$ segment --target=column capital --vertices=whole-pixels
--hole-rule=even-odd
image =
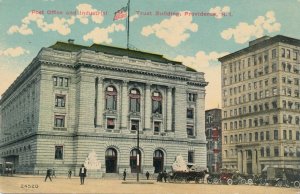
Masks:
[[[102,84],[104,80],[104,78],[102,77],[97,77],[98,79],[98,84]]]
[[[129,82],[129,80],[122,80],[121,82],[123,86],[127,86]]]

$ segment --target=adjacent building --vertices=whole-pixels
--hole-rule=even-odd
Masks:
[[[299,54],[300,48],[300,40],[284,36],[278,35],[273,37],[263,37],[250,42],[248,47],[223,57],[218,60],[222,63],[222,105],[223,112],[222,119],[222,135],[223,139],[222,152],[223,167],[228,168],[237,169],[241,172],[258,174],[266,167],[271,166],[275,167],[300,168],[300,111],[299,84],[300,58]]]
[[[126,49],[96,44],[85,46],[75,44],[71,39],[68,43],[59,42],[47,48],[42,48],[39,53],[2,96],[0,102],[1,112],[1,133],[0,152],[2,161],[10,161],[14,163],[16,172],[25,173],[44,173],[47,168],[55,168],[56,173],[66,174],[69,169],[76,173],[81,164],[92,162],[95,168],[101,166],[101,173],[122,173],[125,168],[129,174],[135,172],[139,169],[142,173],[147,171],[155,173],[165,170],[171,170],[171,166],[177,155],[181,155],[187,162],[206,168],[205,112],[204,108],[205,88],[207,84],[204,79],[204,74],[186,67],[179,62],[168,60],[161,55]],[[137,149],[137,131],[139,131],[139,149]]]
[[[221,154],[222,148],[222,128],[221,130],[222,122],[222,113],[221,109],[216,108],[214,109],[206,110],[205,113],[205,129],[207,144],[207,167],[210,173],[211,172],[217,172],[221,169],[222,165],[222,152]]]

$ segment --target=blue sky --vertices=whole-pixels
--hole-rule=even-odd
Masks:
[[[267,0],[263,1],[259,0],[158,0],[130,0],[130,14],[131,18],[130,27],[130,45],[139,50],[162,54],[169,59],[181,61],[186,65],[205,73],[205,77],[208,82],[207,91],[206,109],[221,107],[220,63],[218,63],[217,58],[246,47],[249,41],[265,35],[273,36],[280,34],[299,39],[300,0]],[[90,45],[94,43],[106,44],[121,47],[126,47],[126,20],[113,21],[114,13],[126,5],[128,0],[74,0],[70,1],[56,0],[0,0],[0,93],[2,94],[37,54],[41,48],[50,46],[57,41],[66,41],[70,38],[75,39],[75,44]],[[68,15],[69,11],[89,11],[95,13],[104,13],[104,15],[88,16],[78,15]],[[202,13],[210,13],[211,16],[203,16]],[[32,11],[35,11],[43,11],[43,15]],[[180,16],[169,16],[169,12]],[[157,11],[163,14],[156,15]]]

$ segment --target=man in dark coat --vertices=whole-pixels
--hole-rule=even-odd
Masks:
[[[149,178],[150,174],[147,170],[146,175],[147,180],[149,180]]]
[[[87,169],[85,168],[83,164],[82,165],[82,166],[79,171],[79,173],[81,184],[82,186],[84,184],[84,180],[86,176]]]
[[[123,174],[123,179],[125,182],[126,178],[126,173],[127,175],[126,170],[125,168]]]
[[[46,183],[47,178],[51,179],[49,180],[52,181],[51,176],[52,172],[51,174],[51,169],[47,169],[45,180]]]

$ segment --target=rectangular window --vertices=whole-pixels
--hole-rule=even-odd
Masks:
[[[159,122],[155,121],[154,124],[154,132],[159,133],[161,130],[161,122]]]
[[[55,98],[55,107],[65,107],[65,95],[56,95]]]
[[[289,140],[292,140],[292,130],[289,130]]]
[[[56,86],[57,86],[57,77],[55,75],[53,78],[53,85]]]
[[[277,157],[279,156],[279,149],[280,148],[276,147],[274,149],[274,156]]]
[[[269,141],[270,139],[270,132],[268,131],[266,131],[266,140]]]
[[[59,80],[59,86],[63,86],[63,78],[61,77],[60,76],[58,82]]]
[[[276,58],[276,49],[273,49],[272,52],[272,59]]]
[[[132,131],[136,131],[139,130],[139,120],[131,120],[131,129]]]
[[[285,130],[283,130],[283,139],[286,140],[287,138],[287,131]]]
[[[65,127],[65,116],[61,115],[55,115],[54,122],[54,126],[57,127]]]
[[[194,151],[188,151],[188,163],[194,163],[195,162],[194,159]]]
[[[278,140],[278,130],[274,130],[274,140]]]
[[[55,146],[55,159],[58,160],[62,160],[63,158],[63,146]]]
[[[192,125],[187,125],[187,135],[190,136],[194,136],[194,126]]]
[[[193,119],[194,117],[194,112],[193,108],[187,108],[187,118],[189,119]]]
[[[68,78],[64,78],[64,86],[67,87],[69,86],[69,79]]]
[[[107,129],[115,129],[115,119],[113,118],[107,118]]]
[[[266,149],[266,156],[269,157],[270,157],[270,148],[268,146]]]

